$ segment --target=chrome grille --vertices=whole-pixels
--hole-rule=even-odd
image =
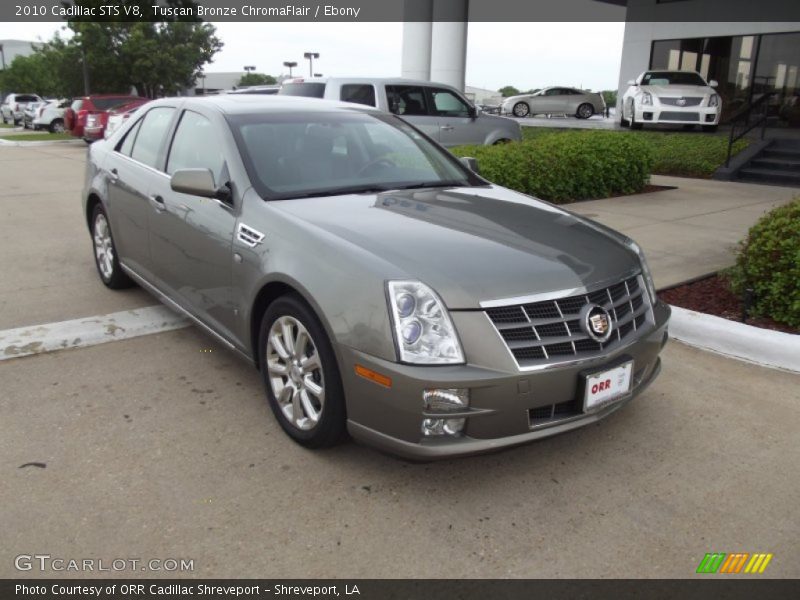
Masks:
[[[699,121],[700,117],[699,113],[695,112],[662,111],[659,116],[659,120],[664,121]]]
[[[487,308],[486,313],[521,368],[545,364],[551,364],[592,357],[628,342],[636,331],[642,329],[648,321],[652,319],[649,300],[641,276],[633,276],[619,283],[583,294],[525,304]],[[610,339],[603,343],[596,341],[585,332],[579,321],[579,315],[584,306],[589,303],[601,305],[611,315],[612,331]]]
[[[695,106],[699,106],[704,98],[701,97],[660,97],[659,99],[662,105],[677,106],[690,107]],[[679,100],[683,100],[685,102],[683,104],[679,104]]]

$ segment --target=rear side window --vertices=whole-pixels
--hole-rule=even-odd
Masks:
[[[83,100],[79,99],[78,99],[74,101],[73,102],[70,107],[73,111],[77,112],[81,110],[83,106],[84,102]]]
[[[428,115],[429,113],[423,87],[419,86],[397,85],[388,85],[386,88],[390,111],[396,114],[405,116],[424,115]]]
[[[375,95],[375,91],[373,86],[369,84],[346,84],[341,87],[340,99],[345,102],[357,103],[369,106],[376,106]]]
[[[117,148],[120,153],[130,157],[134,142],[142,122],[142,119],[139,119],[134,126],[130,128],[130,129],[121,143]]]
[[[299,83],[292,83],[284,84],[279,91],[279,95],[298,96],[319,98],[323,98],[325,93],[326,84],[315,82],[301,82]]]
[[[36,102],[41,101],[37,96],[29,95],[19,95],[15,97],[15,102],[23,103]]]
[[[437,114],[441,116],[464,117],[469,116],[469,109],[467,104],[458,96],[449,90],[436,88],[430,88],[431,95]]]
[[[156,107],[147,112],[138,131],[130,157],[152,168],[157,168],[158,154],[168,130],[175,109],[171,107]]]
[[[191,111],[185,111],[182,116],[172,143],[167,164],[167,173],[171,175],[177,170],[188,168],[206,168],[212,171],[215,183],[219,186],[224,164],[224,160],[220,138],[212,123],[206,117]]]

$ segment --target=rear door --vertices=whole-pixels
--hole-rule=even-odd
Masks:
[[[154,179],[166,177],[158,168],[165,142],[176,108],[163,106],[151,109],[140,118],[117,145],[104,164],[108,180],[108,214],[117,249],[121,262],[151,282],[153,267],[150,252],[148,231],[150,214],[158,208],[151,202],[149,193]]]
[[[387,99],[390,111],[399,116],[421,130],[434,140],[440,141],[439,117],[430,105],[428,96],[424,87],[417,85],[386,85]]]

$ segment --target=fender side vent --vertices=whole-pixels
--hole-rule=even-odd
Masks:
[[[237,239],[246,246],[253,248],[262,242],[265,237],[263,233],[251,228],[244,224],[240,223],[237,230]]]

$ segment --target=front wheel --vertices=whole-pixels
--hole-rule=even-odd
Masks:
[[[259,346],[260,368],[270,406],[283,430],[296,442],[308,448],[319,448],[333,446],[344,438],[346,430],[346,412],[342,383],[333,349],[326,333],[318,318],[307,304],[296,295],[285,295],[273,302],[265,313],[260,327]]]
[[[582,119],[587,119],[594,115],[594,109],[592,105],[588,103],[584,103],[579,106],[576,113],[576,117]]]
[[[633,100],[630,103],[630,128],[637,130],[642,128],[642,124],[636,121],[635,116],[635,106]]]
[[[123,289],[133,285],[131,279],[125,274],[120,265],[107,217],[102,205],[98,203],[94,208],[92,218],[92,226],[91,230],[96,267],[102,281],[109,289]]]
[[[517,102],[513,107],[512,112],[515,116],[520,118],[527,117],[530,113],[530,107],[524,102]]]

